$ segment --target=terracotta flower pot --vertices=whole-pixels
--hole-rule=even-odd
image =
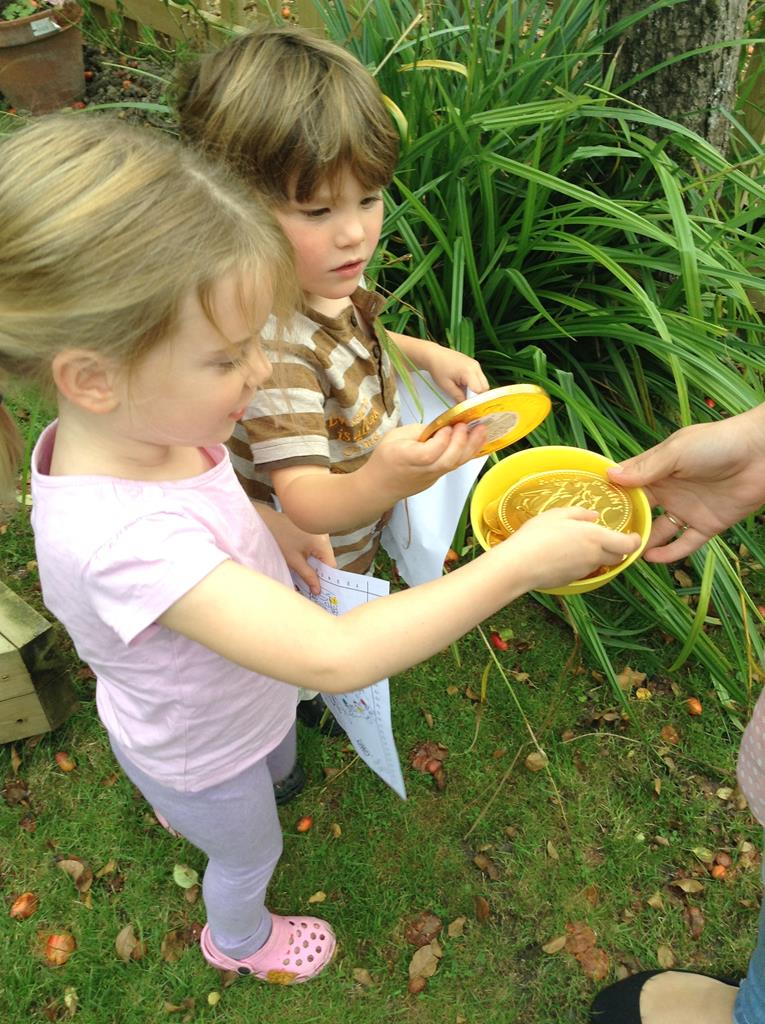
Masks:
[[[38,114],[51,112],[81,97],[84,91],[84,65],[81,33],[78,26],[84,12],[77,4],[69,0],[63,6],[39,11],[29,16],[9,21],[0,21],[0,90],[11,105]]]

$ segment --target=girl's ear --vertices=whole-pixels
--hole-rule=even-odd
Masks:
[[[52,362],[52,374],[57,391],[72,404],[93,414],[103,414],[113,411],[118,403],[118,395],[116,387],[116,364],[101,353],[85,349],[68,349],[57,353]]]

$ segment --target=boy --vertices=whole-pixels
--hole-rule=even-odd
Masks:
[[[330,534],[338,567],[362,574],[371,570],[387,517],[397,501],[421,490],[475,455],[481,442],[478,432],[441,431],[425,444],[417,442],[420,427],[399,427],[399,402],[390,358],[378,339],[382,332],[374,324],[385,301],[362,286],[363,273],[379,241],[383,217],[382,191],[392,180],[400,143],[375,80],[355,58],[335,44],[292,26],[260,28],[202,59],[180,87],[177,105],[183,134],[190,141],[223,160],[263,196],[292,244],[304,303],[285,342],[269,350],[274,375],[252,401],[230,444],[234,464],[246,491],[259,499],[274,493],[292,522],[310,534]],[[477,361],[436,343],[390,333],[405,358],[424,371],[456,402],[489,386]],[[305,720],[323,713],[320,698],[310,709],[302,702],[298,716]]]

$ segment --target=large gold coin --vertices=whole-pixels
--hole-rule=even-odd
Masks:
[[[616,531],[625,532],[629,530],[632,517],[632,501],[627,492],[596,473],[573,469],[540,472],[524,478],[507,490],[500,500],[497,509],[497,515],[504,530],[510,533],[516,531],[530,518],[550,508],[563,507],[583,507],[598,511],[600,524]]]
[[[488,532],[499,533],[505,533],[500,520],[498,512],[499,499],[495,499],[487,503],[483,510],[482,515],[483,520]]]

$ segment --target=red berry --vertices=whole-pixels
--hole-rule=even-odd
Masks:
[[[90,81],[94,76],[93,70],[87,69],[84,72],[84,76],[85,80]]]
[[[703,400],[708,407],[708,408],[713,409],[717,406],[715,400],[710,397],[708,397]]]
[[[85,102],[81,101],[76,101],[71,104],[71,109],[84,109],[86,106]]]
[[[507,641],[502,638],[498,632],[492,631],[490,634],[490,640],[492,644],[497,650],[504,651],[509,650],[509,645]]]
[[[297,822],[295,827],[297,832],[302,833],[307,832],[313,826],[313,820],[312,816],[308,815],[300,818]]]

